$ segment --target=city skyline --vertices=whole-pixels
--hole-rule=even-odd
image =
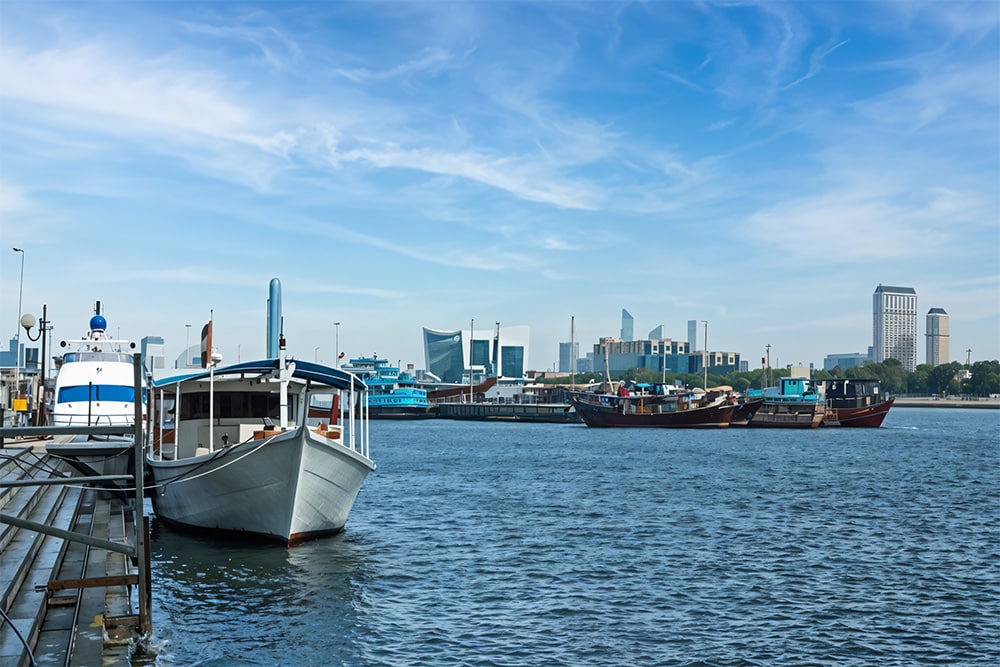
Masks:
[[[709,349],[739,352],[752,368],[770,345],[772,365],[822,363],[826,354],[864,352],[872,345],[871,292],[879,283],[914,287],[923,307],[946,308],[954,360],[1000,359],[1000,10],[995,3],[576,3],[87,3],[0,3],[0,338],[16,337],[18,314],[48,309],[53,343],[82,336],[98,299],[117,338],[163,337],[168,360],[182,353],[187,332],[214,317],[215,341],[226,362],[265,355],[267,283],[280,278],[289,353],[333,364],[336,350],[423,365],[422,329],[465,330],[471,321],[531,327],[529,369],[552,369],[573,324],[581,350],[620,331],[626,309],[638,333],[662,326],[668,338],[685,341],[687,321],[708,322]]]

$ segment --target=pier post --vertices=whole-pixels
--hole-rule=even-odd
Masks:
[[[135,353],[133,357],[134,379],[134,442],[135,480],[135,524],[136,546],[135,552],[137,560],[138,576],[137,592],[138,602],[139,629],[142,636],[147,637],[152,633],[151,609],[150,551],[149,544],[149,523],[144,510],[144,453],[142,407],[142,369],[141,354]]]

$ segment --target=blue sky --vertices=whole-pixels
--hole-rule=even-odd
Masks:
[[[531,329],[530,368],[551,369],[575,319],[575,337],[585,352],[601,336],[619,334],[622,307],[633,314],[637,336],[663,323],[669,337],[684,340],[688,319],[709,321],[709,348],[741,352],[754,368],[770,343],[772,364],[821,363],[827,353],[865,352],[872,341],[872,294],[879,283],[914,287],[918,291],[921,364],[925,312],[939,306],[950,314],[952,359],[1000,359],[1000,6],[996,2],[298,3],[64,3],[0,1],[0,322],[3,342],[15,333],[22,257],[10,247],[24,248],[23,311],[38,314],[47,303],[55,340],[82,336],[95,300],[102,300],[113,332],[123,337],[164,336],[171,360],[214,310],[216,342],[227,362],[265,354],[267,284],[280,277],[290,353],[333,363],[337,321],[340,349],[352,356],[371,353],[423,367],[421,330],[528,324]]]

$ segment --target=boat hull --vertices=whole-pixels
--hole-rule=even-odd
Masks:
[[[290,544],[342,531],[366,475],[375,467],[369,459],[346,447],[315,434],[304,426],[260,440],[253,440],[209,453],[178,461],[145,460],[153,480],[152,503],[157,516],[171,524],[188,528],[236,533]]]
[[[879,428],[894,403],[894,397],[873,406],[839,408],[835,407],[828,410],[822,423],[823,426]]]
[[[775,403],[765,400],[752,416],[747,426],[755,428],[801,428],[806,429],[819,427],[823,421],[826,412],[824,403]]]
[[[429,406],[409,406],[393,407],[369,406],[369,419],[397,420],[407,420],[435,418],[437,415],[436,409]]]
[[[445,419],[479,421],[507,421],[537,423],[577,423],[581,421],[571,404],[539,403],[440,403],[438,416]]]
[[[645,412],[648,407],[645,402],[633,401],[630,409],[624,409],[621,402],[612,397],[607,402],[598,402],[576,396],[572,399],[578,415],[588,427],[629,427],[652,428],[727,428],[739,408],[737,404],[724,403],[669,412]],[[658,401],[652,397],[650,403],[654,406]]]
[[[47,454],[65,461],[83,476],[135,475],[135,461],[133,440],[129,438],[111,438],[103,440],[90,440],[85,436],[79,436],[66,443],[47,443],[45,447]],[[128,480],[109,480],[93,483],[98,487],[113,494],[134,497],[133,481]]]

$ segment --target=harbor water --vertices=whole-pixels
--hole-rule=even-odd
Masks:
[[[1000,410],[894,408],[881,429],[713,430],[590,429],[581,425],[519,424],[434,420],[372,423],[372,451],[379,468],[367,478],[344,533],[291,548],[240,544],[176,532],[153,519],[154,645],[160,652],[156,665],[996,665],[1000,651]]]

